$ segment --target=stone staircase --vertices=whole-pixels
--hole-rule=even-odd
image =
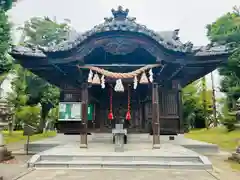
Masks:
[[[58,168],[81,169],[89,169],[112,168],[118,169],[120,168],[129,169],[136,168],[149,169],[147,168],[168,169],[170,168],[175,169],[195,169],[199,170],[212,168],[211,162],[209,162],[207,158],[196,153],[183,147],[169,144],[162,144],[161,149],[154,150],[151,148],[151,144],[147,143],[137,144],[126,144],[124,152],[114,152],[113,144],[102,143],[93,143],[89,145],[89,149],[81,149],[75,144],[70,144],[59,146],[38,154],[34,155],[28,164],[30,167],[50,169],[51,168],[60,169]]]
[[[143,157],[144,156],[105,156],[101,155],[97,156],[96,155],[90,156],[85,156],[87,155],[81,156],[57,156],[51,155],[53,156],[41,156],[39,161],[34,164],[34,168],[91,168],[122,168],[158,168],[189,169],[199,169],[197,170],[206,169],[211,169],[211,165],[205,165],[200,158],[196,157],[172,157],[150,156],[152,157],[147,156]]]

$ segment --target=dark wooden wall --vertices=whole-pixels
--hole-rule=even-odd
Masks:
[[[160,134],[174,134],[181,133],[182,128],[181,123],[182,114],[181,109],[181,91],[178,89],[163,88],[159,87],[159,111],[160,117],[159,115],[160,127]],[[145,95],[149,97],[145,102],[141,102],[133,101],[131,107],[131,111],[132,119],[130,120],[131,126],[129,131],[134,132],[144,132],[146,133],[150,131],[152,119],[152,110],[151,91],[150,93]],[[101,102],[100,104],[96,103],[95,105],[95,111],[93,119],[88,126],[89,129],[99,129],[104,131],[111,127],[110,124],[111,124],[107,117],[110,108],[106,108],[105,106],[101,107]],[[69,87],[64,87],[61,94],[61,101],[71,102],[72,101],[81,101],[81,89],[76,89]],[[66,130],[77,131],[81,128],[81,122],[66,122],[65,124],[63,121],[61,127]],[[126,103],[121,103],[127,105],[127,101]],[[108,99],[103,101],[109,101]]]
[[[177,89],[169,89],[159,88],[159,110],[160,118],[159,116],[160,126],[160,134],[174,134],[181,133],[182,131],[181,122],[182,118],[181,113],[182,115],[181,108],[181,92]],[[152,121],[152,102],[150,101],[144,104],[144,118],[146,119],[146,123],[145,128],[147,128],[147,123]]]

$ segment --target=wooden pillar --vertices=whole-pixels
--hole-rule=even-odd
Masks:
[[[180,89],[178,93],[178,104],[179,110],[178,108],[179,112],[179,127],[180,125],[179,129],[179,133],[182,134],[183,134],[185,130],[184,129],[183,114],[183,109],[182,94],[182,90]]]
[[[82,126],[83,126],[81,131],[80,140],[80,148],[86,148],[88,147],[87,136],[87,132],[88,110],[88,85],[89,84],[86,83],[82,84],[81,94],[82,110]]]
[[[183,114],[183,109],[182,94],[182,88],[180,82],[181,81],[176,80],[174,82],[173,80],[172,88],[176,90],[177,92],[177,102],[178,114],[177,114],[179,118],[179,131],[178,133],[182,134],[184,133],[184,129]]]
[[[158,85],[157,83],[153,83],[152,88],[152,121],[153,137],[153,149],[159,149],[160,147],[160,130],[159,113],[159,98]]]

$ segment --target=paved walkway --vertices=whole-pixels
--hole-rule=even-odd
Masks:
[[[18,180],[75,180],[127,180],[157,180],[161,179],[168,180],[215,180],[218,179],[212,176],[212,175],[205,171],[194,171],[172,170],[138,170],[140,169],[132,170],[109,170],[103,169],[101,170],[38,170],[34,171],[20,179]]]
[[[132,170],[127,169],[125,170],[106,169],[96,170],[68,170],[70,169],[62,170],[56,170],[52,169],[42,170],[41,169],[35,170],[19,179],[20,180],[69,180],[79,180],[83,179],[94,180],[127,180],[125,179],[132,180],[150,180],[148,179],[155,180],[163,179],[166,180],[223,180],[227,180],[227,179],[231,180],[240,179],[240,172],[238,171],[232,170],[228,164],[224,162],[225,156],[211,156],[210,159],[212,160],[214,167],[214,171],[206,171],[202,170],[198,171],[194,170],[172,170],[168,169],[160,170],[142,170],[138,169]]]
[[[100,170],[55,170],[51,169],[45,170],[35,170],[26,175],[17,179],[21,180],[76,180],[86,179],[91,180],[127,180],[125,179],[132,180],[150,180],[156,180],[162,179],[167,180],[225,180],[229,179],[230,180],[240,179],[240,172],[233,171],[224,160],[228,157],[222,156],[210,156],[210,160],[213,162],[214,168],[214,172],[187,170],[157,170],[141,170],[137,169],[133,170],[125,169],[127,170],[113,170],[115,169],[108,170],[104,169]],[[0,164],[0,177],[4,175],[4,180],[11,180],[15,177],[23,173],[27,172],[26,162],[31,156],[16,156],[16,161],[10,164]],[[9,148],[9,150],[15,150],[23,148],[22,144],[12,144]]]

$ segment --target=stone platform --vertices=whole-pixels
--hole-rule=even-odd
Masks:
[[[169,136],[160,136],[160,139],[161,143],[166,144],[170,144],[182,146],[189,149],[202,154],[209,154],[214,153],[214,154],[219,152],[218,146],[213,144],[198,141],[189,139],[184,137],[183,135],[177,135],[179,136],[174,136],[175,140],[169,140]],[[78,144],[80,143],[80,136],[78,135],[67,135],[59,134],[55,137],[44,140],[29,143],[29,152],[33,154],[41,152],[52,148],[57,146],[66,144],[70,142]],[[101,133],[97,133],[88,136],[88,140],[89,144],[96,143],[112,144],[112,135],[110,134]],[[128,136],[128,140],[129,144],[150,143],[148,144],[152,143],[152,138],[153,137],[148,134],[129,134]],[[26,145],[25,148],[26,150]]]
[[[55,147],[35,155],[31,159],[28,164],[30,167],[41,168],[52,168],[57,169],[61,168],[78,169],[95,169],[104,168],[117,169],[122,168],[127,169],[131,168],[152,169],[164,169],[168,168],[175,169],[193,169],[202,170],[211,169],[212,165],[208,158],[177,144],[178,143],[170,143],[174,141],[164,142],[162,140],[160,149],[152,149],[151,140],[151,136],[135,135],[129,135],[129,143],[124,147],[125,151],[123,152],[114,152],[114,146],[111,140],[111,135],[98,134],[90,136],[88,149],[80,149],[79,146],[80,142],[76,139],[69,139],[77,136],[62,136],[61,144],[59,144]]]

